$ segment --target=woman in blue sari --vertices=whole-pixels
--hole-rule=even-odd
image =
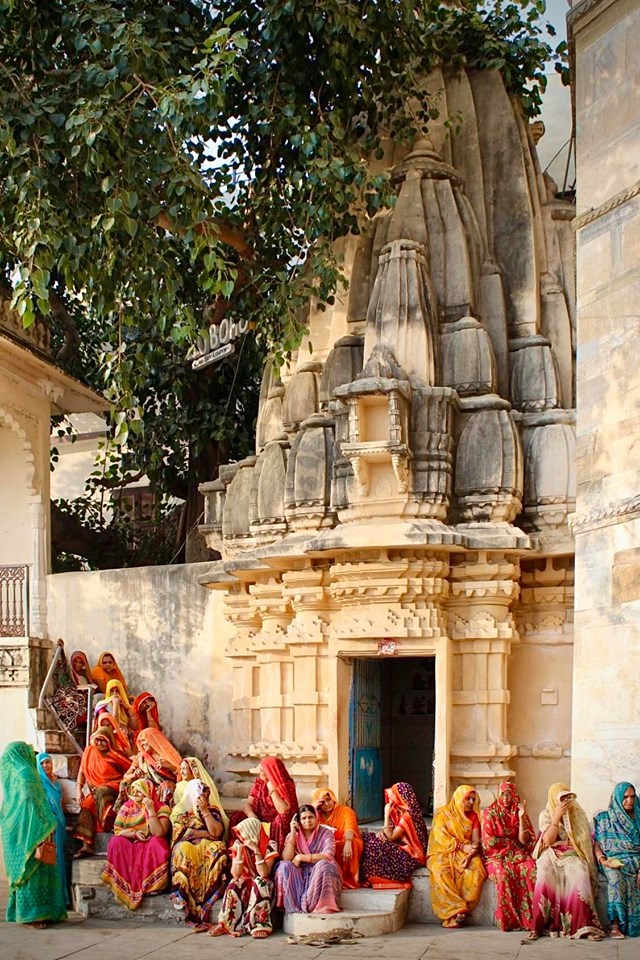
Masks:
[[[40,847],[56,829],[56,820],[48,804],[36,766],[36,756],[32,747],[22,741],[14,741],[7,746],[0,760],[0,782],[3,794],[3,802],[0,811],[0,829],[6,873],[9,884],[9,896],[6,912],[6,921],[26,924],[41,929],[52,923],[66,919],[67,913],[58,865],[46,863],[36,855]]]
[[[66,905],[69,906],[70,902],[66,868],[66,841],[67,837],[66,822],[63,807],[61,786],[53,771],[53,763],[50,754],[42,752],[37,755],[38,769],[48,803],[56,819],[55,841],[56,845],[57,864],[61,877]]]
[[[620,782],[615,786],[608,809],[594,816],[594,855],[607,880],[607,913],[610,924],[609,936],[615,939],[640,936],[640,804],[634,786],[628,782]]]

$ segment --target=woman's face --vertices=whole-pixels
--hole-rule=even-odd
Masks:
[[[72,657],[71,661],[71,665],[73,669],[77,672],[85,672],[85,665],[82,656],[76,654]]]
[[[475,792],[471,792],[465,797],[464,802],[464,810],[466,814],[473,811],[475,807],[477,800],[477,795]]]
[[[263,767],[261,762],[259,765],[259,769],[258,778],[265,782],[269,780],[268,775],[264,768]]]
[[[300,815],[300,823],[303,829],[307,832],[312,832],[315,828],[317,824],[317,815],[309,811],[305,810]]]
[[[105,672],[109,674],[113,672],[115,668],[115,660],[113,656],[109,653],[105,653],[102,658],[102,667]]]
[[[190,766],[187,760],[183,759],[180,764],[180,775],[182,780],[187,781],[194,779],[194,776]]]
[[[51,779],[53,778],[53,764],[51,758],[45,759],[41,761],[41,766],[46,775]]]
[[[106,754],[109,750],[109,742],[106,738],[102,737],[96,737],[93,742],[97,750],[102,754]]]
[[[146,712],[151,709],[155,706],[155,702],[153,698],[149,697],[144,699],[140,706],[141,710]]]
[[[635,800],[635,796],[636,796],[634,787],[632,785],[626,789],[622,801],[622,805],[625,811],[629,813],[633,812]]]
[[[317,800],[317,808],[326,816],[330,815],[334,809],[336,805],[330,794],[326,792]]]

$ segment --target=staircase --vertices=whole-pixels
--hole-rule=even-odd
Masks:
[[[362,888],[355,890],[343,890],[340,900],[342,908],[341,913],[321,914],[284,914],[284,931],[290,935],[299,936],[329,934],[338,930],[343,931],[347,930],[365,937],[374,937],[394,932],[402,928],[407,921],[410,890],[406,889],[392,890],[375,890]]]

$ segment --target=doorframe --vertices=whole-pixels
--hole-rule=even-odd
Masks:
[[[330,659],[330,686],[328,700],[329,711],[328,766],[329,786],[335,790],[340,803],[347,803],[349,794],[349,765],[350,753],[349,710],[351,686],[353,681],[353,660],[370,658],[380,659],[376,641],[364,640],[361,649],[354,648],[353,638],[345,641],[345,649],[337,649]],[[449,777],[451,730],[452,653],[450,640],[447,635],[433,640],[429,646],[417,645],[415,639],[399,639],[398,657],[409,658],[435,657],[435,682],[436,686],[434,744],[435,759],[433,792],[434,796],[434,809],[449,802]]]

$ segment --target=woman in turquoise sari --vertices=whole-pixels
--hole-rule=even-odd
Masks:
[[[37,755],[38,770],[48,803],[56,819],[55,841],[56,845],[57,863],[61,878],[66,906],[70,904],[66,865],[66,842],[67,836],[66,821],[63,808],[61,786],[53,771],[53,762],[51,756],[44,752]]]
[[[640,936],[640,804],[633,785],[628,782],[620,782],[615,786],[608,809],[594,816],[594,855],[607,880],[607,913],[610,924],[609,936],[615,939]]]
[[[37,858],[36,853],[39,847],[56,830],[56,820],[50,808],[37,770],[35,751],[27,743],[16,741],[8,744],[0,761],[0,782],[3,794],[3,802],[0,811],[0,829],[6,873],[9,884],[9,897],[6,912],[6,920],[30,925],[40,929],[67,917],[60,874],[57,864],[50,865]]]

